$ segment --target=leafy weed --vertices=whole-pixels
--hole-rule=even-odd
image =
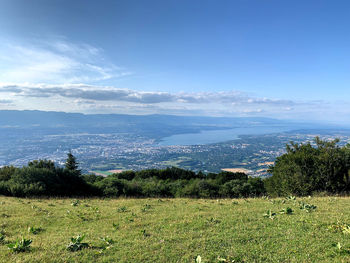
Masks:
[[[28,233],[34,234],[34,235],[38,234],[44,230],[44,229],[40,227],[36,227],[30,226],[28,228]]]
[[[264,215],[263,213],[263,217],[268,218],[272,220],[275,218],[276,214],[277,213],[275,213],[270,210],[268,210]]]
[[[117,210],[117,212],[122,213],[129,211],[128,210],[126,206],[121,206],[123,207],[119,207]]]
[[[310,204],[305,203],[303,202],[299,202],[299,206],[301,210],[304,210],[309,213],[313,211],[317,208],[317,206]]]
[[[71,237],[71,241],[67,246],[67,250],[74,252],[78,251],[82,249],[90,247],[89,246],[89,244],[87,243],[82,242],[85,237],[85,235],[79,235],[75,237]]]
[[[290,215],[294,213],[292,212],[294,212],[292,208],[288,207],[286,208],[281,210],[280,213],[281,214],[285,214]]]
[[[12,252],[16,252],[15,253],[28,251],[30,248],[30,244],[31,246],[32,240],[30,239],[26,239],[22,237],[23,238],[19,240],[19,239],[14,242],[8,244],[8,250],[9,248]]]

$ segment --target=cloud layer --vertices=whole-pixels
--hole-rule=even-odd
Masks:
[[[18,109],[45,110],[92,113],[150,114],[204,115],[217,116],[262,116],[280,118],[318,120],[346,120],[350,114],[348,107],[343,107],[346,103],[340,102],[310,101],[312,100],[297,101],[269,98],[260,98],[249,95],[241,91],[219,92],[173,92],[142,91],[127,89],[123,89],[111,86],[100,86],[88,84],[64,84],[60,85],[28,83],[0,83],[0,109]]]
[[[84,84],[65,84],[61,85],[45,84],[32,84],[0,83],[0,96],[5,97],[10,101],[16,103],[17,107],[28,108],[29,105],[35,105],[35,109],[48,110],[58,110],[63,107],[69,111],[109,112],[134,113],[161,113],[184,114],[225,115],[257,115],[272,112],[290,111],[300,104],[289,100],[285,100],[266,98],[256,98],[239,91],[223,92],[202,92],[192,93],[180,92],[174,93],[150,91],[139,91],[128,89],[124,89],[108,86],[99,86]]]
[[[111,87],[105,87],[82,84],[55,85],[45,84],[0,84],[0,93],[8,93],[17,96],[43,98],[58,97],[90,100],[95,101],[117,101],[132,102],[144,104],[153,104],[170,102],[174,102],[186,104],[192,103],[197,104],[218,103],[231,104],[233,105],[242,104],[260,105],[291,106],[295,105],[295,102],[289,100],[285,100],[262,98],[254,98],[237,91],[225,92],[209,92],[187,93],[183,92],[179,93],[157,92],[138,91],[127,89],[123,89]]]

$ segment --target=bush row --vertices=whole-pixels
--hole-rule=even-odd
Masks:
[[[127,171],[105,177],[93,175],[81,175],[75,170],[65,168],[57,167],[50,161],[41,160],[32,162],[27,166],[20,168],[9,166],[0,169],[0,194],[10,196],[26,197],[33,196],[81,196],[122,197],[188,197],[203,198],[226,197],[245,197],[261,195],[265,193],[263,182],[260,178],[248,178],[248,176],[242,173],[236,173],[222,172],[217,174],[211,173],[207,175],[177,168],[158,169],[154,169],[138,171]]]

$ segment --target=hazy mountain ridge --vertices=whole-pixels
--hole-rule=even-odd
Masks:
[[[90,124],[94,122],[98,124],[111,124],[111,122],[126,123],[154,123],[171,124],[175,121],[200,125],[216,122],[216,124],[227,125],[232,125],[232,121],[243,123],[261,123],[268,124],[285,123],[286,121],[269,118],[259,117],[224,117],[190,116],[166,115],[155,114],[149,115],[139,115],[117,114],[94,114],[72,113],[49,111],[26,110],[22,111],[12,110],[0,110],[0,125],[27,126],[35,125],[50,126],[56,126],[58,123],[64,125]]]
[[[244,125],[254,126],[265,125],[296,125],[296,127],[310,127],[309,123],[261,117],[219,117],[197,116],[159,115],[161,114],[144,115],[110,114],[94,114],[72,113],[49,111],[26,110],[22,111],[12,110],[0,110],[0,128],[29,128],[42,127],[49,128],[72,127],[101,127],[105,128],[114,127],[120,127],[124,125],[132,126],[141,125],[145,128],[152,126],[163,125],[172,127],[180,125],[196,127],[204,129],[209,129],[214,126],[216,128],[228,128],[241,127]],[[315,124],[319,126],[329,126],[324,124]]]
[[[0,112],[0,129],[2,137],[31,136],[53,134],[98,133],[96,134],[107,133],[130,133],[158,139],[176,134],[191,133],[201,132],[201,130],[226,129],[249,126],[274,125],[284,125],[293,126],[293,122],[282,121],[269,118],[249,118],[207,117],[187,116],[165,115],[134,115],[112,114],[93,114],[91,115],[79,113],[52,112],[38,111],[16,111],[4,110]]]

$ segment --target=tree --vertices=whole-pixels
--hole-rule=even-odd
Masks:
[[[55,168],[55,163],[53,161],[49,160],[45,160],[47,159],[43,160],[37,160],[31,161],[28,163],[28,167],[37,168],[45,168],[51,170],[55,170],[56,166]]]
[[[277,158],[274,165],[268,170],[272,173],[271,177],[265,180],[265,186],[270,195],[285,195],[292,194],[305,196],[317,192],[325,191],[331,193],[349,192],[350,188],[350,155],[349,146],[341,147],[337,146],[338,139],[331,141],[324,141],[316,137],[314,147],[311,143],[301,144],[292,143],[286,147],[287,153]]]
[[[78,169],[78,164],[76,160],[76,158],[69,150],[69,154],[68,152],[67,157],[65,165],[65,169],[75,173],[77,175],[81,175],[81,171],[82,170]]]

